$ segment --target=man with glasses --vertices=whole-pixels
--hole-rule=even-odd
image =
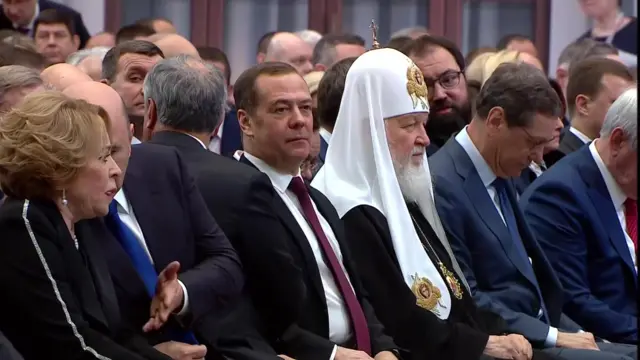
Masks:
[[[516,190],[512,179],[533,161],[540,162],[545,144],[551,141],[562,111],[560,100],[543,73],[527,63],[504,63],[498,67],[485,83],[477,97],[474,116],[469,125],[446,143],[429,161],[433,178],[436,207],[446,233],[478,307],[499,313],[507,323],[506,331],[521,334],[536,348],[567,359],[629,359],[625,356],[611,353],[608,344],[599,349],[591,333],[584,332],[572,321],[562,314],[564,299],[560,281],[528,226],[516,200]]]
[[[426,128],[431,144],[426,150],[429,156],[439,148],[454,134],[460,131],[470,120],[470,105],[467,90],[467,83],[463,73],[465,65],[463,56],[457,46],[445,38],[436,36],[424,35],[415,40],[403,50],[414,62],[420,69],[428,88],[428,98],[431,110]]]

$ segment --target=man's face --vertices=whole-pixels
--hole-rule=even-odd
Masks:
[[[630,138],[619,128],[613,130],[608,139],[610,150],[610,158],[608,166],[613,176],[625,195],[634,200],[637,200],[637,189],[638,185],[637,178],[637,164],[638,160],[637,153],[637,144],[635,148],[631,144]]]
[[[486,120],[488,141],[495,151],[494,163],[494,172],[499,177],[517,177],[532,161],[541,164],[544,150],[547,145],[554,140],[557,134],[558,122],[558,117],[536,114],[528,126],[520,127],[508,127],[503,109],[495,106],[490,112]]]
[[[254,114],[246,113],[243,109],[238,112],[239,121],[245,134],[252,138],[254,150],[260,152],[260,157],[271,164],[284,164],[292,168],[299,167],[310,154],[313,121],[311,99],[307,84],[299,74],[288,74],[280,76],[260,76],[257,80],[255,85],[258,95],[258,104]]]
[[[6,92],[3,96],[2,102],[0,104],[0,113],[6,112],[10,110],[23,100],[25,97],[31,93],[44,91],[44,86],[39,85],[36,86],[17,88],[12,89]]]
[[[421,166],[424,158],[425,149],[429,144],[429,138],[426,133],[425,128],[429,114],[427,113],[413,113],[385,119],[385,127],[388,145],[394,165],[394,167],[397,171],[408,166],[415,167]]]
[[[354,57],[358,57],[366,51],[364,47],[360,45],[346,44],[338,44],[335,48],[336,56],[334,60],[334,64],[342,60],[346,58]]]
[[[563,118],[558,118],[557,121],[555,129],[553,135],[553,139],[544,146],[543,151],[543,155],[558,149],[560,142],[560,135],[564,126],[562,119]]]
[[[105,107],[111,120],[111,125],[110,134],[112,149],[112,157],[122,172],[122,175],[116,178],[116,184],[118,189],[122,188],[125,173],[128,166],[131,150],[132,129],[124,107],[120,99],[114,99],[113,107]]]
[[[428,87],[428,98],[430,106],[430,112],[427,130],[432,141],[437,143],[446,141],[452,133],[461,130],[470,120],[470,106],[468,99],[466,80],[463,75],[452,54],[443,48],[437,47],[432,51],[421,56],[410,56],[422,72]]]
[[[27,26],[33,17],[35,12],[35,8],[36,0],[3,0],[2,2],[3,12],[12,23],[17,24],[21,26]]]
[[[606,114],[609,108],[618,97],[626,90],[634,86],[634,84],[622,78],[608,74],[605,74],[602,79],[602,84],[601,91],[598,93],[591,99],[584,97],[586,101],[585,108],[586,112],[586,116],[589,120],[589,124],[591,124],[599,130],[602,126]]]
[[[79,39],[77,35],[73,35],[72,36],[65,24],[44,24],[40,23],[35,30],[35,43],[38,50],[47,60],[50,64],[54,64],[64,62],[69,55],[78,50],[79,46]]]
[[[518,52],[529,54],[537,59],[538,55],[537,50],[534,44],[529,40],[513,40],[507,45],[506,49],[511,50],[520,51]]]
[[[117,91],[124,101],[128,114],[140,116],[144,116],[145,106],[143,92],[143,83],[147,74],[156,63],[163,58],[157,55],[151,57],[140,54],[128,53],[121,56],[118,62],[117,73],[114,81],[110,85],[113,89]]]
[[[313,67],[311,60],[312,60],[312,54],[313,50],[308,44],[303,41],[299,41],[294,46],[293,44],[287,47],[286,50],[283,50],[282,57],[281,61],[289,64],[297,70],[299,74],[303,76],[312,71]]]

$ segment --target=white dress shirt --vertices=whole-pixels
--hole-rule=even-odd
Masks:
[[[484,186],[496,209],[506,226],[506,224],[500,205],[496,190],[492,183],[497,177],[495,174],[486,162],[475,145],[470,138],[467,131],[467,127],[466,127],[456,135],[455,139],[465,151],[470,158]],[[554,327],[550,326],[545,342],[545,346],[550,347],[555,347],[557,341],[558,329]],[[538,318],[541,318],[543,314],[541,308],[538,313]],[[532,266],[532,261],[529,256],[529,260]]]
[[[304,216],[303,210],[297,197],[288,187],[293,177],[292,175],[279,173],[263,161],[245,151],[244,156],[260,170],[269,177],[276,191],[282,199],[304,233],[308,240],[316,261],[320,275],[326,299],[329,324],[329,340],[337,344],[343,344],[350,340],[352,336],[351,322],[348,311],[330,268],[325,262],[321,246],[313,230]],[[311,200],[321,226],[347,278],[350,282],[348,274],[344,268],[340,247],[330,225],[318,210],[315,203]],[[330,358],[334,358],[336,348]]]
[[[224,124],[224,118],[220,124],[220,125],[216,134],[211,140],[208,147],[209,150],[217,154],[221,154],[221,143],[223,134]]]
[[[121,188],[115,195],[114,199],[117,203],[117,209],[118,215],[123,224],[132,232],[148,256],[152,264],[154,263],[153,259],[150,253],[144,237],[144,235],[135,216],[134,212],[128,200],[125,195],[124,191]],[[182,288],[184,296],[183,302],[183,306],[177,314],[179,316],[186,314],[188,310],[188,293],[184,284],[179,279],[178,281]]]
[[[32,18],[29,23],[25,26],[23,27],[29,30],[28,36],[35,36],[34,30],[34,25],[37,18],[40,12],[40,7],[38,1],[36,1],[36,5],[33,17]],[[13,28],[17,31],[22,26],[18,24],[14,23],[12,23]]]
[[[627,197],[623,192],[604,163],[595,146],[596,140],[589,145],[589,149],[594,160],[603,178],[616,212],[621,227],[633,262],[637,273],[636,251],[632,240],[627,232],[626,219],[624,210],[624,203],[627,199]]]
[[[322,139],[324,139],[327,144],[331,143],[330,142],[331,137],[331,133],[327,130],[325,128],[321,127],[319,131],[319,135],[320,135]]]
[[[570,126],[569,131],[577,137],[585,144],[586,144],[592,141],[589,137],[580,131],[573,127],[571,127]]]

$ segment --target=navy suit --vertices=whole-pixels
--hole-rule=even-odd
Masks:
[[[324,163],[326,158],[326,154],[328,149],[328,144],[322,136],[320,136],[320,142],[321,140],[320,147],[320,152],[318,156],[322,163],[323,165]]]
[[[526,190],[520,199],[527,220],[554,267],[563,285],[567,302],[565,306],[565,312],[587,330],[610,341],[637,342],[637,300],[638,292],[636,271],[619,221],[606,185],[587,145],[579,150],[567,156],[546,172]]]
[[[41,12],[48,9],[55,9],[58,11],[68,12],[72,14],[75,27],[75,31],[80,40],[80,49],[84,48],[90,37],[90,35],[83,21],[80,13],[73,9],[65,5],[46,0],[39,0],[38,2]],[[12,30],[14,29],[12,21],[6,16],[0,4],[0,29],[7,29]]]
[[[126,172],[123,189],[142,231],[157,272],[162,271],[171,261],[179,261],[181,265],[179,277],[187,289],[189,300],[189,313],[180,323],[194,330],[196,336],[201,343],[212,345],[216,338],[213,315],[219,312],[228,303],[236,300],[240,294],[244,281],[240,260],[227,238],[209,212],[192,176],[187,172],[187,166],[181,159],[177,150],[171,147],[153,144],[140,144],[132,147],[131,158]],[[123,248],[114,238],[110,237],[112,241],[103,240],[104,255],[107,259],[123,317],[135,327],[141,327],[149,318],[150,298],[138,273]],[[161,330],[158,334],[151,334],[157,342],[170,340],[170,335]],[[211,349],[207,357],[214,358]],[[168,326],[177,326],[177,321]]]
[[[518,228],[525,250],[532,261],[536,279],[533,279],[528,268],[532,266],[517,251],[512,239],[469,156],[455,138],[451,138],[438,152],[430,157],[430,166],[435,186],[434,190],[437,209],[457,259],[465,275],[478,306],[498,313],[505,319],[509,330],[524,335],[536,348],[544,345],[550,326],[559,327],[563,302],[563,293],[558,279],[531,232],[517,206],[515,185],[509,181],[509,199],[513,207]],[[549,324],[537,319],[541,304],[535,285],[537,279],[546,310]]]
[[[242,145],[241,132],[237,117],[237,111],[234,107],[228,111],[223,121],[224,122],[220,149],[220,154],[226,157],[233,158],[234,153],[238,150],[242,150],[243,149]]]

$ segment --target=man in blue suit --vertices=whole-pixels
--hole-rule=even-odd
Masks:
[[[536,347],[568,359],[628,359],[627,354],[634,358],[635,348],[614,344],[597,345],[592,334],[583,332],[577,325],[562,315],[564,300],[559,280],[527,225],[516,201],[516,191],[512,178],[518,175],[532,161],[541,162],[544,145],[554,138],[554,130],[560,120],[560,100],[542,72],[527,64],[501,64],[484,85],[477,98],[475,115],[470,124],[431,157],[431,172],[434,177],[435,200],[443,225],[478,306],[498,313],[507,321],[508,331],[522,334]]]
[[[613,341],[635,343],[638,339],[638,314],[636,301],[638,296],[636,255],[637,231],[637,91],[635,87],[623,93],[612,105],[606,115],[599,139],[563,159],[524,193],[521,202],[526,219],[556,271],[563,285],[566,303],[565,311],[584,328],[603,338]]]
[[[73,21],[75,28],[75,34],[77,34],[80,40],[80,49],[84,48],[90,37],[89,33],[83,22],[81,14],[69,7],[52,1],[44,0],[4,0],[0,6],[0,29],[5,29],[14,30],[30,36],[34,36],[34,23],[40,12],[49,9],[56,9],[56,10],[70,13],[73,17]]]

